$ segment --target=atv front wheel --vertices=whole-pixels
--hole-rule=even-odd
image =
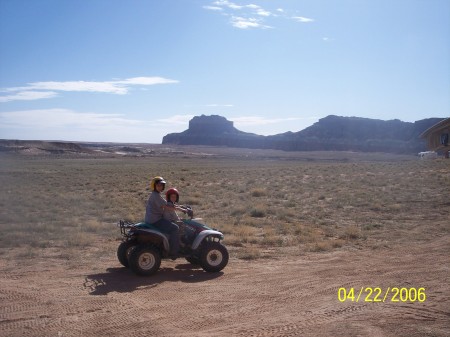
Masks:
[[[208,272],[218,272],[222,270],[226,266],[228,262],[229,256],[228,252],[225,246],[218,242],[209,242],[204,245],[201,253],[200,260],[200,264],[203,269]]]
[[[159,251],[155,248],[151,246],[147,245],[139,245],[130,251],[128,260],[130,268],[133,272],[139,275],[148,276],[153,274],[159,269],[161,262],[161,257]]]
[[[128,267],[129,267],[128,257],[132,249],[136,244],[135,242],[127,241],[123,241],[119,246],[117,250],[117,256],[119,261],[123,266]]]

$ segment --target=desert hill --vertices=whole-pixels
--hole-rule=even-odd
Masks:
[[[292,155],[305,151],[314,152],[329,151],[344,151],[410,155],[427,150],[425,141],[419,138],[420,133],[444,119],[440,118],[431,118],[417,121],[413,123],[396,120],[387,121],[355,117],[342,117],[331,115],[321,119],[313,125],[299,132],[290,132],[269,136],[264,136],[241,131],[234,127],[233,122],[228,120],[224,117],[215,115],[209,116],[202,115],[194,117],[190,120],[188,129],[180,133],[172,133],[163,137],[162,144],[78,142],[63,141],[15,140],[0,139],[0,153],[14,153],[27,155],[112,156],[118,155],[135,156],[170,155],[203,154],[201,147],[208,146],[217,149],[252,149],[277,151],[277,156],[282,152],[288,151]],[[185,145],[190,146],[190,149],[178,147]]]
[[[418,136],[424,131],[441,120],[441,118],[431,118],[413,122],[404,122],[396,119],[387,121],[356,117],[343,117],[331,115],[321,119],[313,125],[299,132],[290,132],[269,136],[258,135],[241,131],[235,128],[232,122],[221,116],[214,115],[210,116],[197,116],[190,120],[188,129],[180,133],[172,133],[164,136],[162,144],[193,145],[207,145],[265,149],[275,149],[289,151],[352,151],[398,153],[409,154],[426,150],[426,143]]]
[[[25,154],[80,154],[84,153],[85,154],[92,153],[92,151],[85,147],[79,144],[73,142],[53,141],[27,140],[8,140],[0,139],[0,152],[14,153]]]

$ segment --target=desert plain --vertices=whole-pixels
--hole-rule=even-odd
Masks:
[[[450,160],[420,160],[414,156],[341,152],[312,152],[292,153],[257,150],[182,147],[174,149],[159,148],[140,155],[125,153],[63,154],[62,155],[0,153],[0,336],[422,336],[450,336]],[[180,203],[191,205],[197,217],[224,233],[231,260],[221,273],[208,273],[182,259],[163,261],[157,274],[149,277],[137,276],[117,262],[116,251],[121,239],[116,223],[120,218],[138,222],[143,219],[151,178],[159,174],[180,191]]]

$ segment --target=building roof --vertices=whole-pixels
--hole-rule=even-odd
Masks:
[[[447,118],[443,120],[434,125],[423,132],[420,136],[422,138],[426,138],[430,135],[435,132],[438,132],[444,129],[448,129],[450,126],[450,118]]]

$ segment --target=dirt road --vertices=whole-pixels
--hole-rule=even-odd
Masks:
[[[6,259],[1,259],[0,290],[0,335],[5,336],[410,336],[450,336],[449,240],[447,236],[411,246],[407,245],[381,249],[344,250],[324,253],[309,253],[302,256],[247,261],[232,259],[222,273],[210,274],[192,267],[183,260],[163,261],[160,272],[152,277],[138,277],[119,265],[115,256],[96,256],[95,250],[80,252],[80,261],[67,262],[55,256],[34,257],[22,264]],[[399,294],[396,302],[391,301],[395,293],[389,292],[384,302],[366,302],[365,299],[375,299],[376,292],[371,295],[365,288],[356,302],[361,287],[380,287],[383,293],[376,300],[382,300],[388,288],[425,288],[426,301],[402,302]],[[339,301],[338,294],[340,288],[355,288],[354,300]],[[415,290],[411,291],[402,297],[415,295]],[[341,289],[341,300],[345,294]]]

